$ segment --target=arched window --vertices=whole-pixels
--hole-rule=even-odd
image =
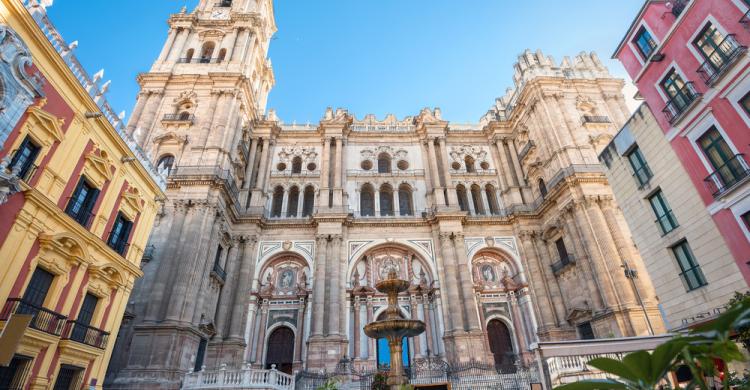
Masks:
[[[219,52],[218,59],[217,57],[217,62],[221,62],[225,59],[227,51],[225,48],[222,48]]]
[[[475,161],[473,157],[469,156],[466,156],[465,159],[465,163],[466,171],[470,173],[472,173],[476,171],[475,168],[475,164],[474,166]]]
[[[360,192],[360,216],[374,216],[375,212],[374,201],[374,190],[371,184],[365,184],[362,188]]]
[[[273,194],[271,210],[271,217],[277,217],[277,218],[282,216],[282,212],[283,202],[284,191],[283,187],[277,186],[274,190]]]
[[[398,191],[399,203],[399,214],[403,216],[414,215],[412,200],[412,192],[411,187],[407,184],[401,184]]]
[[[481,188],[475,184],[471,186],[471,195],[475,213],[478,214],[485,214],[483,202],[481,194]]]
[[[297,186],[293,186],[289,191],[288,200],[287,213],[287,217],[297,217],[298,211],[299,194],[299,190]]]
[[[378,173],[390,173],[391,171],[391,156],[386,153],[381,153],[378,157]]]
[[[169,175],[174,166],[174,156],[170,154],[166,154],[159,158],[157,165],[157,170],[160,174],[164,174]]]
[[[463,211],[468,211],[468,200],[466,190],[464,186],[459,184],[456,188],[457,196],[460,210]]]
[[[315,191],[313,186],[309,185],[305,187],[303,201],[303,207],[302,216],[305,217],[311,216],[313,214],[314,204]]]
[[[190,113],[186,111],[182,111],[184,112],[180,112],[178,119],[182,121],[188,121],[190,118]]]
[[[204,43],[201,50],[200,62],[203,63],[209,63],[212,57],[215,46],[214,42],[209,41]]]
[[[547,193],[547,190],[546,185],[543,179],[541,177],[538,181],[538,188],[542,198],[546,197]]]
[[[485,191],[486,195],[489,205],[489,210],[491,214],[496,215],[500,214],[500,207],[499,207],[494,186],[488,183],[485,187]]]
[[[301,173],[302,167],[302,158],[298,156],[297,156],[293,158],[292,163],[292,174],[297,174]]]
[[[393,201],[393,190],[391,186],[387,184],[383,184],[380,188],[379,192],[380,210],[380,216],[394,216]]]
[[[192,61],[194,54],[194,48],[193,50],[192,48],[188,50],[186,54],[185,61],[186,62],[188,63]]]

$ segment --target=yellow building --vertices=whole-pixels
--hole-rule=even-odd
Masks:
[[[47,18],[43,7],[34,0],[0,0],[0,175],[0,327],[4,330],[28,313],[32,319],[19,339],[6,331],[0,342],[0,361],[4,352],[12,351],[10,365],[0,368],[0,388],[58,389],[101,388],[123,314],[135,279],[143,274],[139,268],[163,192],[163,182],[144,155],[123,133],[122,124],[104,99],[107,85],[87,75]]]

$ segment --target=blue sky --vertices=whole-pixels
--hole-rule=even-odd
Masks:
[[[582,51],[596,51],[615,76],[626,78],[624,69],[609,57],[642,4],[642,0],[529,0],[523,1],[491,0],[275,0],[275,8],[278,31],[271,45],[270,54],[277,82],[270,95],[269,108],[274,108],[285,122],[319,121],[326,106],[348,108],[359,117],[371,112],[380,118],[391,112],[400,117],[416,114],[422,106],[441,107],[445,119],[457,122],[475,122],[512,82],[513,64],[524,48],[541,49],[559,62],[564,55],[572,56]],[[108,98],[115,111],[130,114],[138,89],[134,76],[147,70],[160,51],[167,34],[166,18],[186,4],[191,10],[197,0],[140,0],[132,1],[58,0],[47,11],[67,42],[79,40],[77,55],[91,75],[103,67],[106,79],[113,80]]]

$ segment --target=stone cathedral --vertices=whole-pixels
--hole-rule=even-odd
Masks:
[[[597,158],[629,115],[621,92],[623,81],[612,77],[595,54],[584,53],[558,62],[540,52],[525,51],[514,66],[514,84],[475,124],[453,123],[443,118],[438,108],[425,108],[406,118],[358,116],[341,108],[325,109],[318,124],[285,124],[265,105],[275,77],[267,54],[275,28],[272,0],[201,0],[195,11],[170,16],[168,39],[150,71],[137,76],[141,89],[127,129],[168,179],[167,200],[163,203],[142,266],[145,276],[136,283],[118,339],[105,386],[109,388],[179,388],[185,373],[218,366],[271,368],[286,372],[331,369],[344,357],[363,367],[383,364],[382,342],[365,337],[362,326],[379,318],[387,303],[373,287],[392,268],[412,285],[398,300],[402,317],[425,321],[426,333],[404,341],[405,361],[438,356],[449,361],[479,360],[500,365],[533,361],[532,345],[539,341],[637,336],[664,332],[656,295]]]

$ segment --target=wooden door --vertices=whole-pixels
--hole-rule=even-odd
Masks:
[[[266,358],[266,368],[270,369],[272,364],[275,364],[277,370],[284,372],[288,374],[292,374],[292,367],[294,356],[294,347],[295,339],[293,331],[287,327],[279,327],[272,332],[268,339]]]
[[[513,364],[513,350],[510,332],[507,326],[502,321],[494,319],[488,323],[487,330],[491,352],[493,353],[494,357],[495,365],[500,366],[507,366]]]

